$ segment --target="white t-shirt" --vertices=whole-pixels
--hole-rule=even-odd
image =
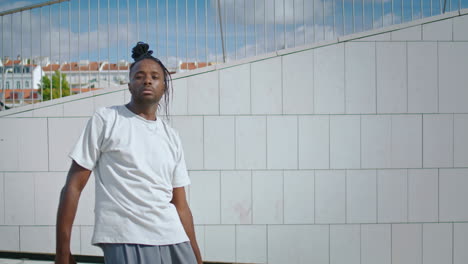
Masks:
[[[189,240],[185,232],[175,207],[171,202],[173,188],[185,186],[190,184],[180,139],[176,131],[158,118],[156,121],[150,121],[131,112],[126,106],[122,105],[98,109],[89,122],[69,156],[77,163],[86,169],[93,170],[95,177],[95,223],[92,244],[105,243],[125,243],[155,245],[164,245],[181,243]]]

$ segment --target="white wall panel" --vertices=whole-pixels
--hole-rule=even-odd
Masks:
[[[376,59],[375,52],[376,46],[375,42],[349,42],[345,44],[345,78],[346,82],[345,86],[346,102],[346,113],[354,114],[367,113],[376,113]]]
[[[191,171],[190,174],[191,179],[190,192],[190,206],[193,214],[194,224],[220,224],[220,173],[217,171]]]
[[[391,163],[393,168],[422,168],[422,115],[392,115],[392,147],[391,145],[392,158]]]
[[[266,169],[266,147],[267,143],[266,136],[266,116],[237,116],[235,121],[236,123],[236,169]]]
[[[53,105],[51,106],[34,109],[32,113],[34,117],[62,117],[64,113],[64,104],[56,104],[58,105]]]
[[[461,169],[440,169],[439,173],[440,207],[440,221],[468,221],[468,208],[466,204],[468,200],[468,169],[465,168]]]
[[[56,237],[55,226],[20,226],[20,252],[37,253],[55,253],[56,245]],[[70,249],[72,253],[79,253],[81,251],[80,246],[80,231],[79,227],[72,227],[71,239],[70,244]]]
[[[427,168],[444,167],[453,167],[453,115],[445,114],[439,114],[435,115],[423,115],[423,167]]]
[[[346,170],[346,223],[377,223],[377,176],[375,170]]]
[[[407,112],[407,82],[406,43],[394,42],[381,42],[376,43],[377,47],[377,110],[378,113],[403,113]]]
[[[438,110],[438,73],[437,42],[408,42],[408,112],[413,113],[436,113]]]
[[[94,103],[94,98],[90,94],[89,97],[80,96],[80,98],[76,100],[67,102],[63,104],[63,116],[66,117],[89,117],[93,115],[96,109],[95,110]]]
[[[252,171],[252,187],[253,209],[253,224],[279,224],[283,223],[283,172],[281,171]]]
[[[361,152],[362,168],[389,168],[391,165],[391,116],[387,115],[363,115],[361,118]]]
[[[182,79],[177,79],[173,80],[173,85],[172,94],[169,95],[169,114],[172,115],[187,115],[188,111],[187,107],[188,107],[187,101],[188,99],[188,95],[187,78],[180,78]],[[160,102],[164,104],[164,97],[163,97]]]
[[[220,114],[250,114],[251,101],[250,94],[251,94],[250,83],[251,78],[250,73],[250,64],[245,64],[230,68],[226,68],[219,71],[220,85]]]
[[[252,114],[282,114],[282,78],[281,57],[276,57],[274,58],[251,63],[251,108]]]
[[[394,31],[391,32],[391,40],[394,41],[418,41],[422,40],[422,27],[421,25],[417,25],[412,27],[401,29]]]
[[[267,263],[267,225],[237,225],[236,228],[236,262],[241,263]]]
[[[298,141],[299,163],[299,169],[329,169],[330,151],[330,139],[329,116],[298,116],[299,137]]]
[[[314,64],[313,68],[314,72],[314,113],[321,114],[338,114],[346,112],[344,104],[345,100],[344,75],[345,77],[344,68],[344,44],[330,45],[332,46],[321,47],[314,50]]]
[[[94,226],[80,226],[80,233],[81,245],[80,243],[81,250],[80,254],[85,255],[99,256],[103,256],[103,252],[101,248],[97,246],[93,246],[91,243],[92,236],[93,234]]]
[[[290,263],[299,264],[322,263],[329,263],[329,225],[268,225],[268,264],[279,264]]]
[[[391,245],[392,241],[391,234],[391,225],[385,224],[372,224],[368,225],[361,225],[361,264],[373,264],[377,263],[382,264],[391,264]]]
[[[5,213],[5,225],[33,225],[34,223],[34,174],[32,173],[4,173],[4,185],[5,191],[4,195]]]
[[[431,223],[429,224],[423,224],[423,264],[452,263],[453,242],[452,231],[452,223]]]
[[[19,226],[0,226],[0,251],[18,251],[20,250],[19,243]]]
[[[187,88],[188,90],[187,95],[188,113],[191,115],[215,115],[219,114],[219,93],[218,76],[218,72],[212,71],[193,76],[188,77],[187,84]]]
[[[330,225],[330,264],[360,264],[361,262],[360,246],[361,244],[360,225]]]
[[[466,30],[468,27],[468,16],[466,15],[465,15],[453,18],[453,40],[456,41],[468,41],[468,31]]]
[[[60,194],[61,190],[65,183],[67,175],[63,172],[46,172],[42,173],[34,173],[34,195],[35,211],[34,209],[35,217],[35,225],[55,225],[56,223],[58,205],[60,198]]]
[[[297,169],[298,163],[298,131],[297,133],[298,125],[298,120],[297,116],[267,116],[267,167],[270,169]]]
[[[454,246],[453,257],[453,263],[456,264],[462,264],[467,263],[468,259],[468,223],[454,223],[453,226],[453,231],[454,241],[453,248]]]
[[[451,41],[452,39],[452,28],[453,30],[452,22],[453,24],[453,19],[444,19],[446,20],[442,20],[429,23],[425,24],[422,25],[422,32],[423,40],[428,41]]]
[[[437,222],[438,218],[439,184],[438,170],[434,169],[410,169],[408,172],[408,221],[413,222]]]
[[[252,224],[252,180],[251,171],[221,171],[221,224]]]
[[[468,114],[455,114],[454,117],[454,167],[468,167]]]
[[[393,224],[392,227],[392,263],[407,264],[422,263],[422,224]]]
[[[377,197],[378,205],[378,223],[402,222],[406,222],[408,218],[407,217],[407,170],[377,170],[377,183],[378,187],[377,191],[378,199]]]
[[[314,206],[315,202],[314,183],[314,171],[306,171],[284,171],[284,224],[314,224]]]
[[[442,42],[438,43],[439,51],[438,50],[439,58],[439,111],[442,113],[468,113],[468,104],[466,103],[468,99],[468,90],[466,87],[466,83],[468,83],[468,76],[465,69],[468,69],[468,42]]]
[[[112,92],[104,94],[100,94],[95,96],[93,102],[94,100],[94,109],[98,109],[104,107],[108,107],[116,105],[121,105],[125,103],[124,99],[124,91],[120,91],[116,92]]]
[[[194,227],[197,243],[199,247],[200,253],[202,257],[202,259],[205,259],[205,225],[195,225]]]
[[[314,85],[313,87],[314,80],[313,69],[314,61],[313,50],[307,50],[307,51],[291,54],[282,57],[283,69],[282,67],[283,83],[283,114],[312,114],[314,109]]]
[[[235,250],[236,246],[235,235],[235,226],[231,225],[206,225],[205,228],[205,257],[204,261],[216,261],[231,262],[235,262]]]
[[[4,174],[0,172],[0,199],[1,201],[5,201],[4,180]],[[0,203],[0,225],[3,225],[5,222],[5,203],[3,202],[4,203]]]
[[[49,163],[49,171],[68,171],[72,160],[68,156],[80,136],[85,128],[89,118],[48,118],[48,141]]]
[[[205,158],[204,167],[207,169],[233,169],[235,166],[235,128],[234,117],[228,116],[208,116],[204,118],[204,146]]]
[[[315,171],[315,223],[345,223],[346,218],[345,213],[346,209],[345,200],[345,170],[332,170],[328,171]]]
[[[361,168],[360,151],[360,146],[361,148],[360,139],[361,134],[360,127],[360,116],[346,115],[330,116],[330,168],[336,169],[353,168]]]
[[[171,117],[173,126],[179,134],[184,152],[185,156],[186,164],[188,169],[204,169],[204,150],[203,143],[204,137],[203,133],[204,127],[203,123],[204,123],[203,117],[199,116],[177,116],[175,117]]]

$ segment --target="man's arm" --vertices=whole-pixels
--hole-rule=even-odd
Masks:
[[[57,216],[56,233],[56,255],[55,264],[69,264],[76,263],[71,254],[70,245],[72,225],[76,214],[79,198],[89,178],[91,171],[82,167],[73,161],[68,173],[67,179],[65,185],[62,189],[60,199]]]
[[[186,198],[186,194],[184,188],[185,187],[173,188],[173,198],[171,202],[175,205],[185,231],[190,240],[191,245],[195,255],[198,263],[201,264],[203,263],[198,245],[196,240],[193,222],[193,218],[189,207]]]

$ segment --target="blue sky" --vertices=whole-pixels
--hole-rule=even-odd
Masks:
[[[139,40],[148,42],[158,57],[172,65],[177,61],[222,61],[221,39],[216,0],[72,0],[67,2],[12,15],[7,15],[2,17],[0,52],[5,56],[16,57],[19,53],[26,57],[43,55],[51,57],[54,61],[99,60],[130,60],[130,49]],[[384,25],[397,24],[421,17],[427,17],[433,15],[440,13],[442,0],[255,0],[221,0],[221,11],[226,51],[229,60],[250,56],[283,48],[296,46],[342,35],[380,27]],[[6,10],[43,2],[45,0],[0,0],[0,10]],[[447,9],[457,10],[459,4],[464,8],[468,8],[468,0],[448,0]]]

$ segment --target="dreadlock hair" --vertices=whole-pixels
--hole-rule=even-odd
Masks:
[[[152,56],[153,52],[152,50],[149,50],[149,46],[147,43],[141,42],[137,42],[136,46],[132,48],[132,57],[134,61],[130,66],[129,75],[130,77],[133,68],[135,64],[142,60],[146,59],[150,59],[159,64],[162,69],[164,73],[164,95],[163,93],[164,101],[164,105],[165,115],[166,119],[169,119],[169,97],[172,93],[173,88],[172,85],[172,78],[170,73],[164,65],[159,59]],[[160,104],[159,103],[158,108],[159,111]]]

